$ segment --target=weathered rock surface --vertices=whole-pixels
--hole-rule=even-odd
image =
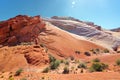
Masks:
[[[113,29],[111,29],[111,31],[118,32],[120,32],[120,26],[119,28]]]
[[[40,32],[42,32],[45,28],[45,24],[39,16],[31,17],[24,15],[19,15],[6,21],[4,21],[0,22],[0,44],[5,45],[14,45],[18,43],[25,42],[34,41],[35,37],[36,39]]]
[[[4,47],[0,48],[0,71],[10,71],[16,69],[23,68],[27,69],[30,65],[39,67],[45,65],[49,63],[49,59],[48,55],[45,51],[44,48],[41,48],[40,45],[37,49],[34,45],[30,46],[32,45],[25,45],[27,46],[21,45],[18,46],[6,47]]]
[[[62,29],[78,35],[81,36],[85,37],[86,39],[97,43],[107,48],[112,49],[113,47],[113,49],[120,45],[120,38],[113,35],[105,30],[102,29],[101,26],[98,26],[91,22],[85,22],[78,20],[80,21],[77,21],[73,19],[69,18],[71,19],[64,17],[65,18],[61,17],[63,18],[59,17],[53,17],[51,18],[45,18],[44,20],[49,22],[58,27]]]

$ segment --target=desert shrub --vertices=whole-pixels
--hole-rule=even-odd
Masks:
[[[104,49],[104,53],[109,53],[109,50],[108,49]]]
[[[96,58],[92,61],[95,62],[99,62],[101,61],[97,58]]]
[[[76,50],[75,52],[76,54],[80,54],[80,51]]]
[[[18,69],[15,73],[15,76],[19,76],[23,71],[23,69],[22,68]]]
[[[56,60],[55,56],[54,58],[51,54],[49,54],[49,58],[50,62],[55,62]]]
[[[119,59],[117,60],[116,61],[116,65],[120,66],[120,59]]]
[[[40,45],[41,47],[45,47],[45,45],[41,43]]]
[[[48,73],[50,69],[51,68],[47,67],[41,72],[46,73]]]
[[[69,72],[69,68],[66,66],[65,65],[63,72],[63,74],[68,74]]]
[[[65,61],[65,65],[69,65],[69,61]]]
[[[94,52],[94,49],[89,50],[92,52]]]
[[[64,60],[61,60],[61,63],[64,63]]]
[[[27,78],[22,78],[19,80],[27,80]]]
[[[14,80],[14,78],[12,77],[7,80]]]
[[[14,78],[13,77],[9,77],[8,80],[14,80]]]
[[[109,67],[108,66],[107,64],[96,62],[98,63],[93,63],[91,67],[90,66],[90,71],[93,72],[97,71],[100,72]]]
[[[87,68],[86,64],[82,62],[83,63],[79,63],[78,68]]]
[[[73,55],[72,57],[71,55],[70,58],[73,62],[74,58]]]
[[[103,69],[107,69],[108,67],[108,65],[103,63],[101,63]]]
[[[91,56],[92,55],[88,52],[83,53],[87,56]]]
[[[97,54],[95,50],[93,49],[89,50],[94,54]]]
[[[58,68],[59,64],[60,66],[60,61],[59,60],[55,60],[55,61],[50,63],[50,69],[54,69]]]
[[[97,48],[96,51],[99,52],[100,52],[100,49]]]
[[[75,64],[80,63],[80,61],[79,60],[75,60]]]
[[[83,73],[83,69],[81,69],[80,73]]]

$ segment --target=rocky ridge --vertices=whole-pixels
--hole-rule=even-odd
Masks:
[[[72,18],[66,17],[61,17],[63,18],[59,17],[53,17],[51,18],[44,18],[44,20],[49,22],[54,25],[62,29],[78,35],[81,36],[85,37],[86,39],[91,41],[94,42],[98,43],[103,46],[110,49],[116,49],[120,44],[120,38],[117,37],[108,32],[107,31],[107,30],[102,29],[101,26],[98,26],[91,22],[87,22],[81,21],[79,19],[79,21]],[[110,40],[112,41],[109,41]]]
[[[23,42],[30,42],[35,40],[41,31],[42,32],[45,28],[45,24],[40,17],[41,16],[28,17],[30,16],[23,15],[19,15],[6,21],[1,21],[0,24],[0,44],[3,45],[13,45]]]

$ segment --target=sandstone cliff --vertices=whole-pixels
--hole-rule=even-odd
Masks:
[[[6,21],[4,21],[0,22],[0,44],[3,45],[13,45],[23,42],[30,42],[35,40],[41,31],[42,32],[45,28],[45,24],[39,16],[31,17],[24,15],[19,15]]]
[[[101,26],[96,25],[92,22],[88,22],[77,20],[73,18],[65,17],[59,17],[55,16],[51,18],[45,18],[44,20],[49,22],[58,27],[62,29],[71,32],[69,33],[73,33],[83,37],[90,41],[94,42],[100,45],[110,49],[114,49],[120,45],[120,39],[117,35],[116,37],[112,31],[111,32],[109,31],[108,33],[108,30],[102,29]]]

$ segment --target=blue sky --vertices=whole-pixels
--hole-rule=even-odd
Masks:
[[[109,29],[120,27],[120,0],[0,0],[0,21],[8,19],[15,16],[19,14],[29,15],[32,16],[36,15],[40,15],[44,17],[59,16],[71,16],[80,19],[80,20],[96,22],[94,23],[100,25],[104,28]]]

